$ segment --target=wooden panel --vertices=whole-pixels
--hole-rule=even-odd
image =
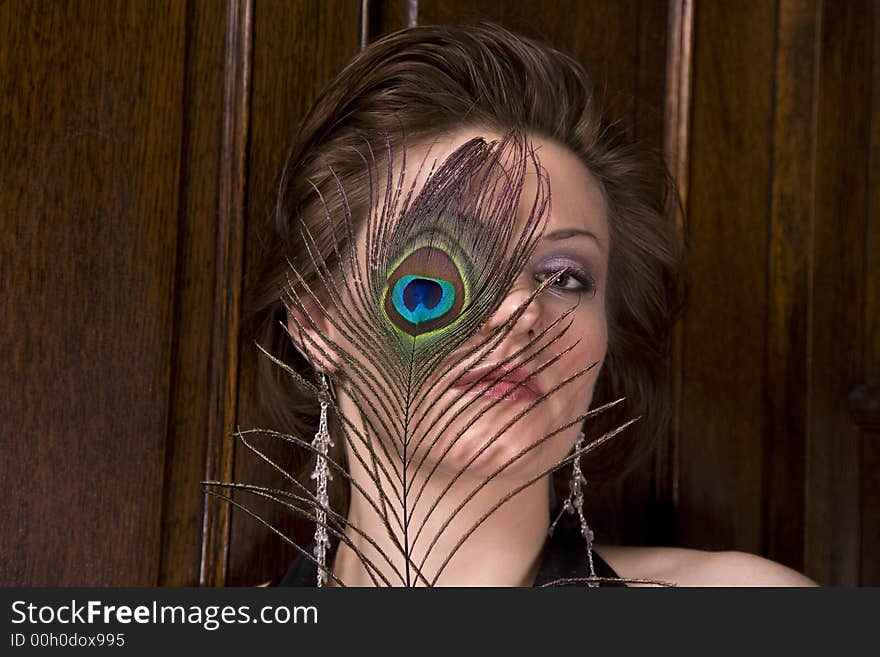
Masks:
[[[631,92],[624,87],[623,93],[632,93],[634,100],[633,134],[641,142],[651,148],[663,149],[666,124],[665,112],[667,104],[667,67],[668,41],[670,34],[669,16],[672,9],[689,3],[677,0],[673,2],[650,0],[639,0],[636,15],[637,46],[634,67],[634,84]]]
[[[256,2],[253,20],[253,62],[251,124],[248,158],[247,201],[249,219],[246,262],[251,262],[256,252],[257,228],[272,213],[278,179],[284,162],[285,151],[302,116],[322,87],[359,48],[360,10],[358,3],[344,1],[324,2],[312,0],[290,4]],[[227,584],[238,585],[264,581],[276,575],[297,553],[253,519],[238,511],[232,514],[231,538]],[[239,424],[244,428],[263,426],[254,395],[256,358],[264,358],[253,344],[243,344],[241,354],[241,373],[239,381]],[[276,485],[283,484],[265,463],[260,462],[240,445],[236,446],[234,481]],[[242,501],[300,542],[307,542],[309,528],[289,514],[241,497]],[[283,460],[289,467],[292,462],[289,454]],[[224,428],[228,431],[235,425],[228,425]]]
[[[765,465],[764,554],[799,570],[803,569],[804,495],[804,456],[807,413],[808,302],[810,290],[810,244],[813,222],[813,144],[815,140],[815,70],[819,6],[815,0],[782,0],[778,10],[774,97],[773,176],[771,200],[768,272],[767,354],[767,430],[764,455]]]
[[[690,308],[684,324],[678,544],[759,552],[806,572],[824,584],[852,584],[876,566],[867,564],[876,532],[862,535],[863,527],[876,527],[877,511],[866,498],[876,454],[860,436],[847,409],[847,393],[872,372],[873,331],[877,279],[868,202],[872,105],[867,100],[877,85],[877,73],[871,69],[871,42],[876,40],[877,2],[831,5],[810,0],[782,0],[774,7],[765,3],[700,3],[697,7],[693,119],[690,148],[689,239],[693,284]]]
[[[770,195],[774,25],[774,7],[767,2],[737,3],[706,3],[696,6],[692,120],[688,201],[690,257],[692,283],[690,303],[683,328],[683,368],[678,525],[678,543],[692,547],[761,551],[762,462],[766,380],[764,370],[767,303],[766,279],[768,199]]]
[[[675,510],[678,503],[678,484],[680,473],[680,443],[682,408],[683,329],[680,321],[673,330],[668,378],[668,382],[672,395],[672,408],[669,431],[662,437],[652,458],[653,462],[650,480],[644,468],[637,469],[627,478],[622,510],[628,530],[622,538],[632,544],[670,545],[675,543]],[[688,204],[688,179],[690,114],[691,110],[694,11],[692,0],[674,0],[668,4],[666,23],[667,28],[664,64],[664,116],[662,138],[664,158],[676,185],[681,210],[676,223],[685,236]],[[651,509],[646,517],[646,508]]]
[[[382,36],[403,28],[418,25],[419,0],[361,0],[367,11],[367,22],[362,47]]]
[[[880,535],[880,505],[878,501],[876,481],[880,468],[880,431],[866,432],[862,432],[862,479],[861,483],[862,507],[862,522],[859,584],[863,586],[880,586]]]
[[[217,208],[218,222],[215,250],[216,274],[214,285],[215,302],[211,336],[211,365],[209,374],[206,465],[206,479],[210,481],[231,481],[235,446],[231,434],[239,411],[237,407],[239,363],[239,327],[244,262],[246,166],[250,108],[250,85],[253,6],[252,0],[228,0],[225,37],[223,116],[221,127],[221,162],[218,172]],[[230,507],[211,497],[206,501],[199,582],[204,585],[220,585],[225,582],[229,558]]]
[[[669,110],[670,99],[667,95],[668,54],[672,40],[682,39],[687,43],[690,15],[678,13],[687,3],[676,0],[669,2],[656,2],[640,0],[638,4],[636,32],[638,36],[633,94],[634,101],[633,136],[644,145],[659,151],[665,148],[667,163],[674,161],[679,154],[676,150],[677,144],[670,144],[666,139],[666,115]],[[674,453],[675,434],[671,432],[660,438],[656,451],[640,464],[621,482],[615,498],[608,499],[604,512],[604,518],[616,513],[620,523],[620,534],[614,537],[618,542],[629,545],[666,545],[672,540],[674,528],[673,519],[672,479],[675,471],[669,459]],[[671,372],[669,385],[675,395],[674,372]],[[687,89],[688,80],[678,80],[683,89]],[[687,151],[679,153],[684,161],[687,156]]]
[[[873,0],[873,39],[871,106],[871,124],[868,189],[870,194],[867,219],[865,320],[866,334],[864,369],[864,380],[880,388],[880,0]],[[862,466],[862,510],[861,585],[880,586],[880,497],[876,493],[876,483],[880,469],[880,429],[862,434],[863,461]]]
[[[642,44],[639,33],[640,0],[620,0],[613,2],[602,0],[566,0],[554,3],[551,9],[542,4],[492,0],[419,0],[418,5],[418,24],[473,22],[480,19],[495,21],[515,31],[544,41],[570,54],[580,61],[593,78],[597,89],[615,116],[624,117],[629,128],[634,128],[639,74],[637,65]],[[653,102],[655,111],[662,117],[663,99],[659,97],[644,102]],[[660,50],[656,53],[655,68],[662,60],[665,44],[660,36]],[[658,34],[665,34],[665,22],[651,26]],[[665,2],[650,10],[665,15]]]
[[[805,564],[807,572],[822,583],[853,585],[858,583],[860,550],[860,436],[847,410],[847,394],[862,376],[865,289],[864,244],[867,214],[867,174],[871,77],[871,39],[870,2],[851,2],[822,6],[816,141],[815,216],[813,247],[812,349],[810,367],[809,427],[806,478],[806,547]]]
[[[223,166],[223,130],[225,86],[227,5],[220,2],[192,2],[187,5],[187,33],[185,94],[182,106],[184,131],[182,145],[183,161],[180,180],[181,196],[181,220],[177,250],[176,295],[175,299],[170,418],[167,437],[161,567],[158,584],[170,586],[192,586],[199,583],[203,510],[203,493],[199,481],[217,476],[206,471],[206,456],[212,430],[209,426],[212,362],[224,356],[213,352],[212,318],[220,301],[215,294],[218,237],[226,230],[218,210],[220,171]]]
[[[98,2],[34,3],[0,2],[0,181],[0,279],[2,283],[0,338],[0,415],[3,419],[1,478],[6,492],[0,510],[4,525],[0,549],[0,583],[7,585],[151,585],[157,581],[169,381],[172,306],[177,230],[185,5],[173,2]]]

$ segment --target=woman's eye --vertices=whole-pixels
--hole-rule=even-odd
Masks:
[[[595,291],[595,284],[590,276],[567,269],[551,285],[552,288],[568,292],[585,293],[591,293]],[[557,270],[552,271],[543,271],[535,273],[535,278],[536,282],[541,283],[555,274]]]

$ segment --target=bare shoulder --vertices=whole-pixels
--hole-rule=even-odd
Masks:
[[[681,548],[613,546],[596,544],[595,550],[621,578],[659,581],[686,587],[712,586],[731,587],[787,587],[818,586],[815,582],[798,572],[781,564],[753,554],[737,551],[709,551]]]

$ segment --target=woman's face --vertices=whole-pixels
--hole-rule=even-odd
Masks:
[[[598,182],[574,153],[556,142],[529,135],[529,139],[549,180],[551,195],[542,237],[528,262],[496,310],[478,332],[455,350],[438,370],[436,393],[440,397],[419,426],[425,431],[407,446],[409,456],[427,472],[435,465],[446,475],[460,470],[483,479],[523,450],[587,411],[607,349],[606,290],[609,236],[606,204]],[[524,481],[552,467],[570,453],[580,431],[578,423],[534,448],[498,476]],[[431,143],[407,146],[407,166],[416,169],[425,157],[428,164],[416,179],[416,191],[423,183],[435,157],[438,164],[465,142],[480,136],[490,141],[503,139],[503,135],[490,129],[466,128]],[[520,233],[533,209],[539,180],[531,163],[527,170],[515,220]],[[568,272],[534,298],[507,334],[491,351],[486,352],[498,330],[529,299],[543,280],[564,269]],[[546,337],[550,337],[570,321],[568,331],[526,364],[515,367],[547,341],[531,342],[564,313],[573,308],[571,315]],[[479,375],[525,348],[518,360],[499,370],[465,393]],[[514,422],[537,398],[548,394],[561,383],[592,364],[593,368],[545,398],[535,409]],[[401,452],[403,445],[388,445],[390,454]],[[537,370],[563,352],[567,352],[550,366]],[[328,334],[339,342],[345,341],[329,327]],[[440,410],[451,405],[443,416]]]

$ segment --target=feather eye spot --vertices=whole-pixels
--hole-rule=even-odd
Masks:
[[[394,326],[405,334],[415,337],[442,329],[454,322],[458,317],[464,304],[465,286],[460,272],[453,258],[444,250],[434,247],[422,247],[409,255],[397,266],[388,281],[384,307],[386,314]]]
[[[395,309],[411,323],[418,324],[440,317],[448,312],[454,303],[455,291],[453,286],[449,281],[408,275],[399,279],[393,292],[393,298]]]

